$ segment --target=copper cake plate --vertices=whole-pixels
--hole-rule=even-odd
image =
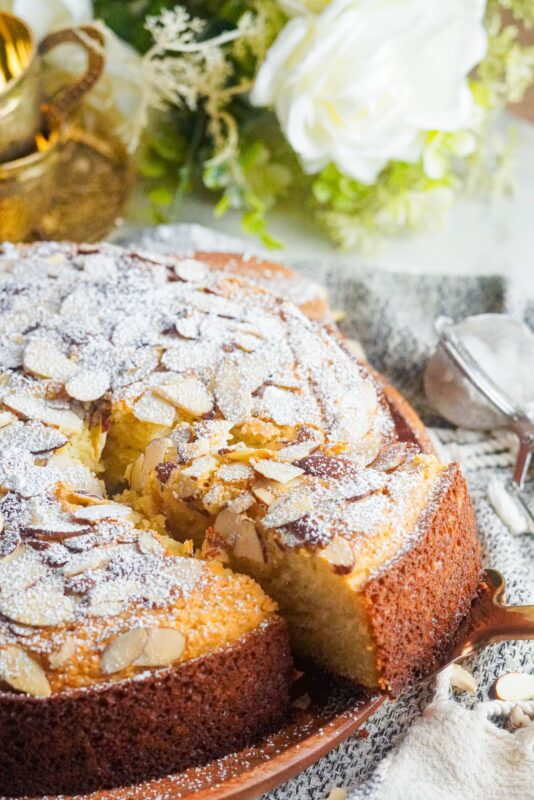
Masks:
[[[367,720],[384,702],[386,696],[379,694],[367,694],[362,690],[344,685],[330,676],[307,669],[296,685],[297,695],[289,718],[279,730],[263,739],[253,746],[202,766],[186,770],[163,778],[147,781],[136,785],[95,792],[74,798],[62,795],[58,800],[101,800],[193,800],[249,800],[275,788],[304,770],[361,728]],[[433,452],[433,447],[422,422],[403,397],[380,376],[373,372],[381,387],[391,408],[399,436],[402,440],[415,442],[424,452]],[[39,800],[55,800],[51,795]]]

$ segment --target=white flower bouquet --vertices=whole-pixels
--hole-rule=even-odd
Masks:
[[[113,40],[105,101],[119,108],[120,130],[136,157],[157,220],[176,215],[177,206],[186,192],[197,186],[216,194],[215,213],[241,208],[244,228],[271,246],[278,244],[269,236],[266,215],[273,206],[290,202],[310,212],[337,245],[360,248],[372,237],[436,224],[460,192],[481,187],[494,191],[509,186],[510,147],[492,136],[490,121],[508,102],[518,102],[534,79],[534,48],[520,43],[519,31],[534,25],[534,0],[189,0],[178,5],[168,0],[95,0],[92,11],[143,54],[132,67],[131,54]],[[2,0],[46,26],[85,17],[90,0]]]

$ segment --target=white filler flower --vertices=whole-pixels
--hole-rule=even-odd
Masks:
[[[309,173],[316,173],[330,163],[335,163],[341,172],[366,183],[373,183],[389,160],[415,161],[421,156],[425,131],[455,131],[468,128],[474,124],[473,102],[467,79],[469,73],[485,54],[487,39],[483,23],[485,0],[332,0],[320,13],[313,13],[311,2],[302,3],[303,12],[290,19],[271,47],[259,71],[251,95],[252,104],[263,106],[273,106],[286,137]]]

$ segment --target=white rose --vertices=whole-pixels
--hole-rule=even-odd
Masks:
[[[259,71],[251,95],[252,104],[273,106],[286,137],[309,173],[316,173],[332,162],[345,174],[371,184],[389,160],[415,161],[421,156],[425,131],[454,131],[469,128],[473,123],[473,101],[466,77],[485,54],[487,38],[483,23],[485,0],[333,0],[318,14],[310,13],[308,0],[307,8],[288,22],[271,47]]]

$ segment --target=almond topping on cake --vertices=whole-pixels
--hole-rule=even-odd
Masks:
[[[132,509],[128,506],[119,503],[111,502],[107,502],[96,505],[83,507],[76,509],[73,513],[73,517],[77,520],[86,521],[91,523],[106,519],[110,519],[114,520],[119,519],[126,518],[132,515]]]
[[[240,424],[250,417],[252,412],[252,395],[243,382],[243,372],[233,360],[226,359],[220,365],[217,371],[215,381],[215,395],[218,407],[225,419],[235,424]]]
[[[67,638],[60,648],[49,656],[48,663],[51,669],[55,670],[60,668],[63,666],[72,658],[76,651],[77,645],[76,640],[72,638]]]
[[[51,342],[40,339],[34,339],[29,343],[24,352],[23,361],[24,368],[33,374],[61,382],[67,381],[77,370],[77,366],[68,358]]]
[[[17,691],[23,692],[36,697],[47,697],[51,695],[51,688],[43,668],[23,649],[16,645],[9,645],[0,650],[0,680],[4,681]]]
[[[3,402],[7,407],[26,418],[36,420],[60,429],[66,433],[75,433],[81,430],[83,426],[82,419],[74,412],[66,408],[57,408],[52,406],[42,399],[22,394],[8,394],[3,398]]]
[[[184,635],[176,629],[160,627],[162,628],[151,628],[147,630],[147,638],[141,653],[134,662],[136,666],[157,667],[167,666],[178,660],[182,655],[185,649],[186,639]]]
[[[235,541],[241,522],[241,517],[239,513],[229,509],[223,509],[217,516],[215,520],[214,527],[215,530],[225,542],[232,546]]]
[[[174,271],[178,277],[185,281],[200,282],[205,281],[209,273],[209,269],[207,265],[202,262],[192,258],[184,258],[177,261],[174,267]]]
[[[109,643],[103,652],[100,659],[100,665],[101,669],[104,674],[112,674],[124,670],[133,664],[141,655],[148,639],[148,634],[146,630],[142,628],[135,628],[117,637]]]
[[[266,560],[262,544],[257,532],[254,523],[250,520],[245,518],[240,520],[236,538],[233,548],[233,553],[236,558],[243,558],[260,564],[264,564]]]
[[[79,401],[84,402],[94,401],[102,397],[110,387],[110,375],[104,370],[82,370],[66,381],[65,388],[68,394],[73,398]]]
[[[51,587],[41,585],[38,581],[35,586],[19,594],[5,596],[0,599],[0,614],[19,624],[41,627],[56,626],[72,618],[75,605],[74,600]]]
[[[267,528],[276,528],[300,519],[305,514],[313,509],[313,499],[310,493],[305,490],[297,489],[274,500],[269,506],[268,512],[261,522]]]
[[[164,462],[166,453],[170,450],[176,447],[171,438],[159,438],[151,441],[145,449],[142,464],[142,484],[144,484],[150,472],[159,464]]]
[[[350,573],[353,569],[355,562],[354,552],[349,542],[341,536],[335,536],[321,552],[321,556],[334,566],[334,571],[339,574],[343,574]]]
[[[291,464],[267,459],[251,459],[250,463],[256,471],[271,480],[284,484],[288,483],[303,474],[304,470]]]
[[[169,427],[173,424],[175,417],[175,410],[173,406],[155,394],[153,390],[147,390],[135,403],[133,409],[134,416],[141,421],[150,423],[162,426]]]
[[[162,384],[155,387],[154,391],[167,402],[190,414],[194,417],[200,417],[209,412],[213,406],[212,398],[203,383],[194,377],[188,377],[177,380],[176,382]]]

